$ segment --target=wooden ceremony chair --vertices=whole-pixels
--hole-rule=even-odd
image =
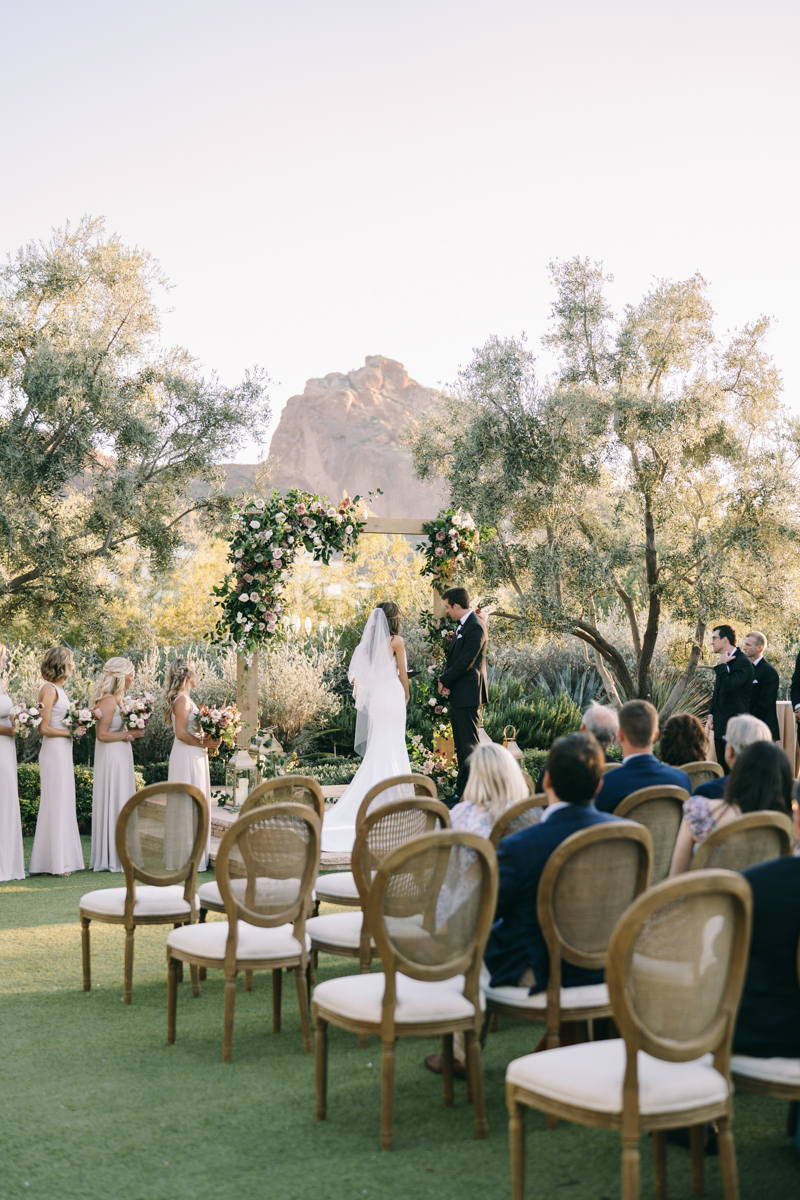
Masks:
[[[364,797],[356,817],[355,828],[357,833],[361,823],[367,813],[380,804],[386,803],[399,797],[390,794],[383,799],[377,799],[385,792],[393,792],[395,788],[403,787],[410,797],[422,797],[429,796],[436,800],[438,794],[435,784],[428,776],[414,774],[406,776],[392,777],[373,786]],[[316,886],[316,893],[318,901],[343,906],[360,907],[361,900],[352,871],[335,871],[318,878]]]
[[[606,762],[604,765],[604,774],[612,770],[619,768],[623,764],[620,762]]]
[[[689,775],[691,783],[691,794],[695,794],[697,787],[709,782],[716,778],[721,777],[724,773],[723,767],[719,763],[711,761],[696,761],[683,764],[678,768]]]
[[[327,1068],[327,1025],[382,1038],[381,1146],[384,1151],[392,1147],[396,1038],[443,1036],[443,1093],[445,1106],[453,1105],[453,1033],[460,1030],[465,1035],[468,1093],[474,1105],[476,1136],[486,1138],[487,1130],[480,1052],[478,1042],[481,1020],[479,969],[494,914],[497,892],[497,869],[494,849],[489,842],[474,835],[450,830],[424,835],[397,848],[381,862],[367,901],[369,918],[384,971],[329,979],[315,987],[313,1006],[316,1031],[316,1119],[326,1118]],[[457,893],[448,889],[452,850],[456,866]]]
[[[761,1058],[733,1053],[731,1060],[731,1072],[735,1087],[739,1090],[790,1101],[790,1108],[787,1129],[788,1136],[794,1136],[797,1125],[797,1110],[800,1103],[800,1058],[785,1058],[781,1057]],[[797,954],[798,979],[800,977],[800,942]]]
[[[450,813],[443,803],[429,796],[417,799],[397,800],[376,807],[360,820],[351,859],[354,877],[361,904],[361,911],[328,914],[311,918],[306,925],[313,951],[358,958],[362,974],[369,971],[371,960],[377,952],[369,921],[369,893],[380,862],[396,848],[413,839],[435,830],[450,828]]]
[[[683,805],[690,795],[685,789],[675,786],[654,786],[633,792],[621,801],[614,810],[614,815],[640,823],[650,830],[653,841],[653,866],[651,883],[658,883],[669,875],[675,845],[683,814]]]
[[[273,987],[273,1031],[280,1031],[282,969],[294,967],[305,1051],[311,1053],[308,995],[309,940],[305,932],[306,915],[319,859],[320,820],[308,804],[278,803],[254,807],[227,830],[219,847],[216,871],[228,921],[195,924],[175,931],[167,938],[168,989],[168,1044],[175,1043],[177,984],[180,963],[225,971],[225,1000],[223,1062],[231,1059],[237,972],[241,970],[272,970]]]
[[[120,811],[115,830],[116,850],[125,875],[125,887],[102,888],[84,894],[79,903],[82,943],[83,990],[91,991],[90,922],[95,921],[123,925],[126,933],[124,961],[124,1003],[131,1004],[135,929],[137,925],[174,924],[175,928],[196,921],[195,891],[198,868],[206,847],[209,823],[208,805],[202,793],[190,784],[164,782],[136,791]],[[197,978],[192,974],[193,991],[197,989]]]
[[[714,830],[697,848],[690,862],[690,871],[712,867],[742,872],[748,867],[773,858],[790,855],[793,851],[793,828],[791,820],[787,815],[773,811],[757,811],[738,817]]]
[[[535,782],[530,774],[524,769],[520,768],[521,772],[529,790],[529,795],[534,795],[536,792]]]
[[[619,921],[610,942],[606,972],[612,1010],[622,1038],[531,1053],[510,1063],[506,1075],[506,1095],[510,1118],[512,1200],[524,1200],[524,1111],[529,1107],[581,1124],[620,1130],[622,1143],[622,1199],[637,1200],[640,1189],[640,1134],[652,1130],[656,1200],[666,1199],[666,1129],[690,1126],[692,1195],[702,1195],[704,1123],[716,1120],[724,1200],[739,1198],[732,1130],[731,1041],[747,963],[752,901],[748,882],[734,872],[713,870],[663,881],[641,895]]]
[[[606,983],[562,987],[562,960],[580,967],[595,970],[605,969],[610,938],[620,918],[630,905],[650,884],[652,841],[649,831],[633,821],[600,823],[574,833],[554,850],[541,874],[537,895],[537,917],[549,951],[550,969],[547,990],[529,996],[528,986],[490,986],[488,971],[482,972],[481,987],[487,1005],[482,1037],[484,1042],[490,1019],[496,1013],[527,1021],[547,1021],[547,1048],[559,1046],[561,1021],[587,1022],[590,1034],[593,1020],[612,1015]]]
[[[539,821],[541,816],[540,810],[547,802],[546,796],[539,796],[532,792],[528,797],[509,806],[493,825],[490,836],[490,840],[495,848],[502,838]]]

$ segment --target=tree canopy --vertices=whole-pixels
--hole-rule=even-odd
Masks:
[[[552,378],[538,380],[534,357],[524,340],[491,338],[475,355],[444,404],[424,414],[406,433],[420,478],[443,477],[449,484],[452,501],[469,509],[478,522],[497,527],[498,535],[482,559],[486,582],[511,586],[517,598],[517,614],[529,627],[572,634],[586,643],[613,673],[625,698],[652,696],[652,661],[666,611],[691,627],[683,673],[667,705],[671,710],[694,674],[708,622],[739,619],[767,625],[788,619],[793,610],[798,536],[798,425],[780,406],[780,377],[764,345],[770,322],[762,316],[721,340],[716,337],[706,283],[699,274],[680,282],[657,280],[642,300],[615,316],[605,295],[603,265],[577,258],[550,265],[556,293],[550,332],[542,339],[559,364]],[[634,653],[601,632],[602,616],[617,610],[625,616]]]
[[[19,250],[0,272],[0,619],[57,620],[90,611],[108,597],[116,557],[131,544],[147,554],[153,572],[169,567],[182,543],[185,517],[198,511],[212,527],[224,502],[219,464],[230,458],[247,438],[257,440],[264,436],[270,413],[264,373],[255,369],[233,388],[203,377],[187,350],[159,346],[160,317],[157,301],[168,285],[157,263],[146,251],[124,247],[118,237],[107,234],[102,220],[89,218],[56,231],[49,244],[31,244]],[[191,496],[190,482],[205,481],[204,497]]]

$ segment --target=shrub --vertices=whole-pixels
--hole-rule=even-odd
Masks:
[[[492,685],[488,704],[484,710],[484,725],[488,734],[494,741],[502,742],[504,728],[512,725],[516,730],[516,740],[521,750],[536,749],[548,750],[555,738],[579,730],[582,718],[581,710],[576,703],[563,693],[553,698],[537,687],[527,698],[509,699],[509,692],[513,697],[515,690],[507,686],[502,692],[497,685]]]
[[[18,765],[18,786],[23,835],[30,836],[35,832],[40,800],[40,781],[39,764],[23,763]],[[93,773],[92,767],[78,765],[74,767],[76,795],[76,813],[79,829],[83,834],[91,831]],[[136,786],[137,791],[146,784],[141,771],[135,771]]]

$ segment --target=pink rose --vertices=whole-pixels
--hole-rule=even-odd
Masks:
[[[443,557],[445,553],[444,549],[441,547],[437,547],[435,550],[435,555],[438,557]]]

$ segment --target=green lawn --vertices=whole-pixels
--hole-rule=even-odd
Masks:
[[[379,1150],[380,1090],[378,1042],[360,1051],[355,1036],[330,1030],[329,1119],[319,1125],[314,1118],[313,1058],[303,1054],[293,981],[284,984],[284,1029],[272,1035],[270,977],[257,974],[252,994],[238,993],[232,1064],[221,1063],[223,993],[220,975],[211,975],[194,1001],[187,981],[180,989],[177,1045],[166,1045],[166,979],[163,929],[137,930],[133,1006],[122,1005],[123,934],[119,928],[93,924],[93,991],[82,992],[78,902],[83,891],[116,883],[120,877],[86,873],[63,879],[40,877],[0,885],[0,978],[3,1048],[0,1096],[0,1199],[38,1196],[53,1200],[192,1200],[205,1197],[341,1200],[366,1196],[442,1200],[510,1196],[503,1079],[506,1062],[535,1046],[542,1028],[504,1022],[488,1042],[484,1063],[490,1131],[487,1142],[477,1142],[461,1083],[452,1110],[442,1107],[440,1081],[422,1067],[423,1056],[437,1047],[432,1040],[399,1042],[394,1151],[384,1155]],[[561,1124],[555,1132],[545,1132],[543,1116],[528,1114],[528,1196],[551,1200],[599,1200],[619,1196],[619,1140],[614,1134]],[[800,1186],[800,1158],[783,1133],[786,1104],[742,1095],[738,1100],[735,1129],[743,1197],[796,1200]],[[669,1147],[669,1196],[690,1196],[687,1151]],[[706,1197],[722,1197],[717,1160],[708,1160]],[[321,958],[319,978],[353,969],[342,960]],[[643,1138],[643,1196],[653,1195],[648,1142]]]

